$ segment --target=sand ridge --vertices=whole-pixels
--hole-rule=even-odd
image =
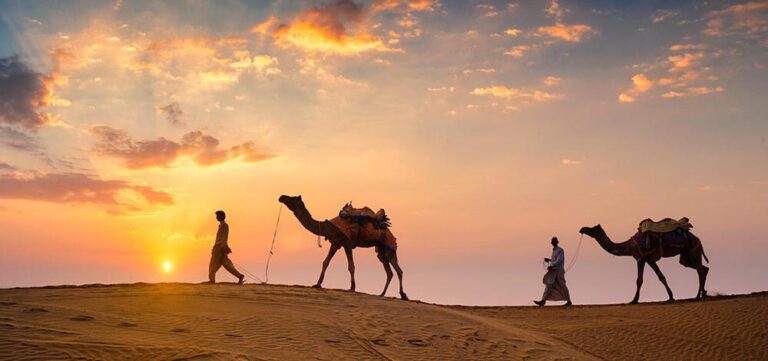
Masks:
[[[580,306],[569,308],[440,306],[335,290],[320,290],[296,286],[252,285],[135,284],[13,289],[0,289],[0,360],[48,359],[282,360],[289,359],[339,360],[490,360],[694,359],[768,359],[768,294],[700,302],[603,306]]]

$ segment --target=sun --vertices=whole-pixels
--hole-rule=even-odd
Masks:
[[[171,262],[167,261],[165,261],[162,266],[162,267],[165,272],[169,272],[172,270],[173,266]]]

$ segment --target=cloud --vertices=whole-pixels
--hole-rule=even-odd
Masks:
[[[504,53],[506,55],[519,58],[523,56],[532,49],[532,46],[526,45],[517,45],[519,46],[515,46],[509,50]]]
[[[379,38],[371,34],[368,21],[369,15],[362,6],[350,0],[336,0],[332,2],[313,7],[300,13],[289,23],[279,25],[273,32],[277,44],[284,47],[295,47],[312,52],[329,53],[344,55],[351,55],[371,51],[393,51]]]
[[[249,51],[236,51],[235,54],[236,59],[229,64],[229,67],[237,70],[241,72],[252,72],[261,76],[276,75],[281,72],[278,66],[278,59],[267,55],[257,55],[251,58]]]
[[[483,17],[487,18],[494,17],[499,15],[499,13],[494,5],[486,3],[482,3],[482,4],[475,5],[477,9],[483,11]]]
[[[712,87],[701,86],[697,87],[691,87],[687,88],[687,90],[688,94],[695,95],[703,95],[707,94],[723,92],[725,90],[722,86]]]
[[[54,122],[50,114],[42,112],[41,108],[48,106],[52,98],[53,78],[33,70],[15,56],[4,58],[0,58],[0,123],[28,128],[38,128]]]
[[[395,9],[403,7],[407,10],[412,11],[418,11],[431,12],[441,5],[438,0],[379,0],[372,3],[371,11],[375,13],[376,12]]]
[[[16,168],[8,164],[1,161],[0,162],[0,172],[4,172],[16,170]]]
[[[703,53],[686,53],[679,55],[673,55],[668,57],[668,61],[673,65],[669,70],[669,72],[673,73],[682,71],[687,70],[693,67],[698,65],[700,60],[705,57]]]
[[[274,26],[278,24],[279,20],[276,16],[271,16],[264,21],[252,27],[250,30],[251,33],[268,34],[272,30]]]
[[[475,69],[464,69],[462,73],[466,75],[472,74],[474,72],[487,73],[485,74],[495,73],[497,69],[493,68],[477,68]]]
[[[549,87],[559,85],[561,78],[553,76],[547,76],[544,80],[544,84]]]
[[[669,48],[670,51],[693,50],[703,50],[709,47],[705,44],[675,44]]]
[[[546,36],[568,42],[573,42],[577,43],[587,39],[590,35],[597,34],[597,31],[590,26],[585,24],[578,24],[568,25],[560,23],[554,24],[556,25],[539,27],[536,32],[537,35]]]
[[[146,186],[131,184],[125,181],[113,180],[102,180],[86,174],[68,173],[46,173],[34,172],[25,174],[20,172],[16,172],[12,174],[0,174],[0,198],[7,199],[21,199],[63,203],[87,203],[108,206],[119,211],[138,210],[147,205],[170,205],[174,203],[173,197],[169,193]]]
[[[651,20],[653,23],[657,23],[662,22],[669,18],[675,17],[675,16],[679,15],[679,11],[661,9],[657,11],[652,15]]]
[[[581,165],[582,163],[581,161],[568,159],[562,159],[561,161],[561,165],[566,166],[574,166]]]
[[[504,31],[504,34],[509,35],[507,36],[515,37],[521,34],[522,32],[522,30],[515,28],[509,28]]]
[[[677,91],[668,91],[670,92],[663,93],[661,96],[665,98],[670,98],[681,97],[685,96],[685,94]]]
[[[631,78],[633,85],[631,89],[626,90],[619,95],[619,101],[623,103],[629,103],[634,102],[636,97],[650,90],[654,86],[654,82],[648,78],[645,74],[636,74]]]
[[[521,105],[527,105],[555,100],[562,99],[564,95],[535,89],[511,88],[504,86],[491,86],[482,88],[475,88],[469,94],[480,96],[485,96],[495,98],[501,98],[506,100],[505,110],[518,110]],[[491,105],[497,105],[492,103]]]
[[[27,153],[40,154],[44,153],[44,148],[39,139],[19,130],[8,127],[0,127],[0,145],[19,151]]]
[[[98,141],[93,149],[99,154],[122,160],[123,166],[130,169],[141,169],[155,167],[165,168],[171,166],[179,157],[190,157],[197,165],[206,166],[218,164],[234,159],[239,159],[246,162],[256,162],[266,160],[274,157],[252,142],[247,142],[227,148],[221,148],[219,139],[199,131],[193,131],[186,134],[177,142],[162,137],[153,140],[137,141],[131,138],[125,131],[103,125],[91,127],[90,132]]]
[[[768,2],[764,1],[753,1],[745,3],[731,5],[719,10],[710,12],[707,16],[711,18],[707,23],[707,27],[701,32],[705,35],[713,37],[719,37],[731,35],[735,35],[744,36],[748,38],[765,38],[766,32],[768,32]]]
[[[177,125],[182,124],[182,117],[184,113],[180,106],[178,102],[172,102],[163,106],[159,106],[154,109],[160,114],[164,114],[167,120],[173,125]]]
[[[567,10],[563,8],[561,8],[558,1],[556,0],[551,0],[550,4],[545,10],[546,13],[552,16],[553,16],[559,20],[564,14]]]

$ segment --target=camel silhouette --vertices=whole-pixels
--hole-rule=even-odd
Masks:
[[[646,263],[653,269],[668,293],[669,301],[674,301],[673,293],[668,285],[665,277],[656,263],[660,258],[680,256],[679,262],[683,266],[696,269],[699,277],[699,287],[696,298],[702,298],[706,296],[705,284],[709,268],[702,263],[702,256],[708,263],[709,261],[698,238],[690,232],[686,235],[692,240],[679,247],[671,245],[661,234],[655,234],[660,245],[643,254],[632,239],[619,243],[613,243],[599,223],[593,227],[582,227],[579,232],[595,239],[604,250],[616,256],[632,256],[637,262],[637,269],[638,273],[636,282],[637,288],[636,293],[631,303],[638,303],[641,288],[643,281],[643,271]]]
[[[401,299],[408,300],[407,296],[403,290],[403,272],[398,263],[396,250],[390,247],[383,246],[380,239],[370,239],[363,236],[353,240],[348,237],[338,228],[328,220],[322,221],[315,220],[307,209],[301,197],[283,195],[279,197],[279,201],[292,211],[303,227],[312,233],[326,238],[331,244],[328,254],[322,264],[322,269],[318,281],[313,287],[321,289],[327,267],[337,251],[343,247],[346,253],[351,280],[350,291],[355,291],[353,249],[357,247],[377,247],[378,258],[383,264],[387,277],[384,289],[380,296],[385,295],[393,275],[390,266],[394,268],[399,278],[400,293]],[[391,232],[387,228],[385,232]]]

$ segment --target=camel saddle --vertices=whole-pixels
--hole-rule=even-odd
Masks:
[[[397,247],[396,239],[389,229],[390,223],[389,219],[383,209],[375,213],[369,207],[355,208],[349,203],[340,210],[339,216],[334,218],[329,221],[340,230],[351,240],[355,241],[361,245],[376,246],[376,251],[379,252],[382,245],[396,251]]]
[[[351,222],[355,222],[361,224],[372,223],[375,228],[380,229],[388,228],[391,224],[389,219],[384,209],[381,209],[377,212],[373,212],[369,207],[358,208],[354,208],[350,202],[345,205],[339,212],[339,217]]]
[[[654,233],[665,233],[672,232],[678,229],[690,230],[693,226],[685,216],[682,219],[676,220],[670,218],[666,218],[660,221],[656,222],[651,219],[646,219],[640,222],[638,229],[641,233],[653,232]]]

